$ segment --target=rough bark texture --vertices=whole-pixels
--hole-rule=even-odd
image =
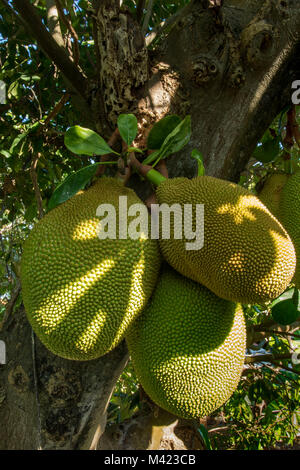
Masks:
[[[4,450],[66,449],[95,449],[99,437],[104,431],[106,423],[106,410],[115,384],[127,361],[127,351],[124,343],[108,355],[95,361],[83,362],[69,361],[60,358],[47,351],[37,338],[32,341],[32,331],[24,313],[24,309],[20,308],[7,319],[4,332],[0,332],[0,339],[5,342],[7,350],[7,364],[0,367],[0,449]]]
[[[195,173],[195,163],[190,157],[190,150],[196,147],[204,154],[207,174],[231,180],[237,180],[259,139],[279,112],[291,102],[291,83],[300,77],[300,17],[299,0],[227,0],[216,2],[217,8],[210,8],[214,2],[203,0],[194,0],[179,15],[154,50],[149,53],[141,40],[137,26],[125,10],[120,13],[116,1],[94,1],[100,65],[98,82],[89,84],[85,92],[85,114],[93,116],[93,126],[106,137],[113,130],[118,112],[130,111],[139,114],[140,143],[145,140],[145,136],[154,122],[168,113],[191,114],[193,130],[192,140],[180,155],[169,159],[170,176],[180,175],[192,177]],[[21,308],[9,317],[0,336],[7,343],[8,363],[0,367],[0,448],[5,449],[35,449],[40,446],[47,449],[78,449],[96,448],[98,439],[104,430],[106,408],[116,380],[126,361],[127,353],[124,345],[99,360],[86,363],[77,363],[54,357],[36,339],[36,369],[41,428],[40,434],[33,365],[31,331]],[[111,436],[100,444],[100,448],[109,448],[114,445],[129,448],[147,448],[162,445],[151,438],[153,430],[147,417],[141,417],[148,423],[140,426],[139,418],[131,424],[135,429],[148,429],[144,444],[133,441],[127,445],[124,438],[116,440]],[[50,35],[39,35],[41,28],[31,22],[30,32],[50,56],[54,49]],[[145,184],[133,178],[131,182],[140,195],[145,193]],[[28,3],[15,0],[14,4],[22,17]],[[173,420],[165,426],[161,436],[175,428]],[[173,439],[173,448],[182,448],[180,443]],[[65,73],[71,79],[68,68]]]
[[[190,158],[190,151],[196,147],[204,154],[207,174],[237,181],[258,141],[273,120],[284,107],[291,103],[291,85],[300,75],[300,14],[297,0],[282,1],[278,0],[247,0],[243,1],[225,0],[221,9],[206,9],[204,1],[195,1],[190,4],[172,26],[167,38],[163,41],[152,59],[152,75],[149,81],[147,94],[140,104],[146,123],[153,121],[169,112],[192,115],[193,134],[190,143],[176,160],[171,158],[169,162],[170,175],[185,175],[191,177],[195,172],[195,163]]]
[[[196,431],[195,424],[189,420],[180,419],[152,404],[151,406],[143,406],[139,414],[130,419],[125,421],[120,425],[112,425],[107,428],[100,441],[97,450],[143,450],[203,450],[203,444]]]

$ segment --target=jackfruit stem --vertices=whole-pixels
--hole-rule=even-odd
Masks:
[[[156,186],[159,186],[162,182],[166,180],[167,178],[157,171],[152,168],[152,167],[148,165],[144,165],[136,159],[136,158],[133,153],[131,153],[129,158],[132,166],[138,171],[140,175],[146,178],[152,183]]]
[[[157,171],[153,169],[150,169],[146,174],[146,178],[152,183],[156,186],[159,186],[162,182],[166,180],[167,178],[162,175]]]

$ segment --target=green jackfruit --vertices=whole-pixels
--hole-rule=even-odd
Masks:
[[[196,204],[204,204],[204,247],[197,250],[186,250],[186,243],[191,241],[184,237],[176,240],[174,228],[174,217],[172,218],[170,238],[165,240],[160,236],[160,247],[165,258],[171,266],[183,275],[204,285],[221,298],[246,304],[262,303],[277,298],[288,286],[294,274],[296,262],[294,248],[289,236],[283,227],[258,198],[249,191],[242,187],[227,181],[208,176],[201,176],[192,179],[182,178],[167,179],[161,182],[156,191],[159,204],[179,204],[184,214],[184,204],[192,204],[193,210],[192,225],[195,232],[196,216]],[[185,220],[191,225],[191,216]]]
[[[297,265],[294,280],[298,289],[300,289],[300,170],[290,177],[283,189],[280,204],[280,220],[292,239],[296,251]]]
[[[246,331],[243,313],[241,306],[217,297],[205,287],[182,276],[170,268],[164,268],[151,300],[146,308],[129,329],[126,339],[135,371],[144,390],[155,403],[167,411],[184,418],[196,418],[210,414],[228,400],[238,385],[243,367],[246,344]]]
[[[259,197],[262,201],[277,218],[282,224],[290,236],[295,248],[297,261],[296,270],[294,280],[298,289],[300,289],[300,171],[299,171],[292,175],[280,175],[274,174],[269,177],[259,195]]]
[[[129,205],[141,202],[134,192],[115,179],[103,177],[88,190],[79,193],[63,204],[54,209],[38,222],[25,242],[21,265],[21,278],[24,304],[28,319],[38,337],[47,348],[55,354],[68,359],[79,360],[87,360],[97,358],[113,349],[123,338],[128,327],[145,306],[155,286],[160,266],[160,255],[157,242],[140,236],[137,240],[129,239],[99,239],[98,232],[100,219],[96,215],[97,207],[101,204],[111,203],[115,208],[118,222],[119,214],[119,196],[127,196]]]
[[[289,175],[283,174],[273,174],[267,178],[261,191],[259,194],[259,198],[263,203],[278,220],[280,220],[279,205],[283,188],[289,179]]]

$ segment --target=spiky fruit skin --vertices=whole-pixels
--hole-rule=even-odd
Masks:
[[[187,238],[175,239],[173,217],[171,227],[171,239],[159,239],[162,253],[169,264],[181,274],[204,285],[217,295],[225,299],[246,304],[262,303],[277,298],[288,286],[294,274],[296,262],[294,247],[286,231],[260,200],[249,191],[235,184],[209,176],[200,176],[190,180],[186,178],[176,178],[165,181],[157,187],[157,196],[159,203],[178,204],[183,208],[184,204],[193,204],[193,229],[195,229],[195,204],[204,204],[204,247],[198,250],[186,251]]]
[[[154,293],[147,307],[130,328],[126,338],[129,350],[137,376],[144,390],[155,403],[164,409],[180,417],[187,418],[197,418],[211,414],[228,400],[238,385],[243,367],[246,344],[246,331],[243,313],[240,305],[219,298],[203,286],[182,276],[170,268],[164,268]]]
[[[86,191],[79,193],[63,204],[50,211],[43,219],[38,222],[25,242],[21,266],[21,276],[24,304],[28,319],[41,342],[53,353],[64,358],[75,360],[88,360],[98,358],[116,347],[123,338],[128,327],[146,305],[156,283],[160,265],[160,256],[157,242],[149,239],[110,239],[100,240],[97,234],[100,219],[96,215],[97,208],[100,204],[109,203],[115,207],[118,222],[119,195],[127,196],[129,205],[141,202],[134,192],[115,179],[102,177],[96,184]]]
[[[262,189],[259,194],[259,198],[263,203],[278,220],[280,220],[280,208],[279,208],[282,191],[287,182],[289,178],[289,175],[279,173],[277,174],[273,174],[267,178]]]
[[[292,239],[296,251],[297,265],[294,280],[297,288],[300,289],[300,171],[298,171],[291,176],[282,191],[282,195],[280,201],[280,220]]]

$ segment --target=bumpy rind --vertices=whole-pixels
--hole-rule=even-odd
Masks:
[[[243,313],[240,305],[219,298],[203,286],[182,276],[170,268],[164,268],[156,289],[148,306],[129,329],[126,339],[135,370],[139,380],[145,391],[154,402],[167,411],[184,418],[196,418],[209,415],[228,400],[238,385],[243,368],[246,344],[246,331]]]
[[[276,298],[286,289],[294,275],[296,263],[294,246],[288,234],[284,228],[259,199],[249,191],[242,187],[227,181],[207,176],[202,176],[189,180],[185,178],[176,178],[164,181],[157,189],[157,196],[159,203],[180,204],[183,212],[185,204],[193,204],[193,230],[195,230],[195,204],[204,204],[204,246],[199,250],[186,250],[186,242],[191,242],[184,237],[180,239],[174,239],[174,221],[172,217],[171,238],[159,240],[162,253],[169,264],[181,274],[204,285],[221,298],[246,304],[263,303]]]
[[[280,209],[280,219],[292,239],[296,251],[297,265],[294,280],[297,288],[300,289],[300,171],[298,171],[290,177],[283,189],[279,207]]]
[[[115,179],[102,177],[96,184],[86,191],[80,192],[65,203],[50,211],[33,229],[24,245],[21,267],[21,276],[24,304],[28,319],[38,337],[47,348],[55,354],[68,359],[77,360],[88,360],[98,358],[116,347],[123,338],[128,327],[145,306],[155,286],[160,266],[160,255],[157,241],[141,238],[136,240],[128,239],[100,240],[97,234],[99,219],[96,215],[97,208],[100,204],[109,203],[115,207],[118,222],[119,195],[127,196],[129,205],[141,202],[132,190],[125,187]]]

